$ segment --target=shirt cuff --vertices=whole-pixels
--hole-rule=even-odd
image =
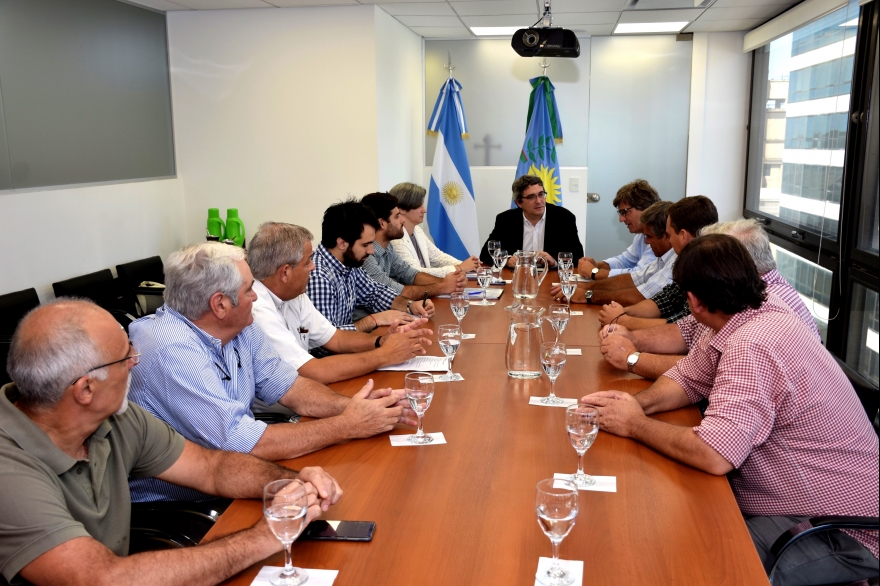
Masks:
[[[677,364],[662,374],[677,383],[681,387],[682,387],[692,404],[696,403],[703,399],[703,396],[689,388],[686,379],[682,374]]]
[[[609,271],[609,276],[608,274],[608,278],[624,274],[628,271],[626,269],[614,268]]]
[[[721,417],[707,416],[702,421],[700,425],[693,429],[698,437],[722,456],[735,468],[739,468],[751,452],[752,446],[748,436],[732,422]]]
[[[266,422],[258,421],[249,416],[244,416],[239,419],[236,425],[230,432],[224,445],[220,446],[220,449],[245,453],[250,453],[261,438],[267,427]]]

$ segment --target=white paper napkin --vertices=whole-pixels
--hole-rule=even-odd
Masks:
[[[474,339],[476,338],[476,334],[472,333],[462,333],[461,338],[461,339],[465,340],[466,339]]]
[[[432,433],[425,434],[435,438],[433,442],[425,444],[415,444],[408,441],[409,436],[415,434],[405,435],[393,435],[389,436],[392,447],[415,446],[428,446],[441,444],[445,444],[447,443],[442,432],[438,432]]]
[[[582,349],[580,348],[566,348],[566,354],[570,356],[581,356],[582,354]]]
[[[570,315],[573,316],[580,316],[584,315],[584,312],[582,311],[570,311]]]
[[[580,490],[607,492],[617,492],[616,487],[616,476],[592,476],[596,481],[594,485],[585,488],[579,487]],[[572,474],[556,473],[554,475],[554,479],[569,480]]]
[[[539,397],[531,396],[529,400],[529,405],[534,405],[546,407],[566,407],[570,405],[576,404],[579,400],[572,398],[559,398],[563,401],[561,403],[551,404],[545,404],[540,401],[545,397]]]
[[[571,574],[573,581],[570,586],[582,586],[584,561],[575,560],[564,560],[560,559],[559,562],[561,567]],[[552,566],[552,558],[543,557],[539,557],[539,561],[536,576],[535,586],[543,586],[537,578],[537,575],[543,575]]]
[[[305,569],[308,573],[308,580],[306,583],[310,586],[332,586],[339,571],[337,570]],[[281,568],[273,566],[264,566],[260,571],[251,584],[251,586],[271,586],[270,580],[276,575]]]
[[[447,380],[443,378],[446,374],[436,374],[432,375],[434,382],[456,382],[465,380],[461,374],[457,373],[453,373],[454,377],[452,380]]]

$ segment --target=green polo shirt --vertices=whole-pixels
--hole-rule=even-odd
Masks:
[[[89,459],[79,461],[62,452],[41,429],[13,404],[20,394],[13,383],[0,388],[0,573],[7,583],[22,582],[16,576],[22,568],[48,550],[76,537],[91,536],[122,557],[128,553],[131,506],[128,477],[152,477],[168,469],[181,455],[185,441],[176,431],[132,402],[124,414],[107,418],[87,440]]]

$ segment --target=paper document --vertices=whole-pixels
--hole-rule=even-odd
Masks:
[[[487,300],[498,300],[503,293],[503,289],[491,287],[487,289]],[[464,292],[466,292],[472,300],[477,300],[481,299],[483,290],[480,288],[473,288],[469,287],[464,289]],[[450,294],[445,294],[443,295],[438,295],[437,298],[450,298]]]
[[[434,438],[432,442],[425,444],[417,444],[409,442],[408,438],[415,434],[404,435],[393,435],[389,436],[392,447],[414,447],[427,445],[427,446],[443,444],[447,443],[442,432],[434,432],[425,434]]]
[[[445,380],[445,374],[438,374],[432,375],[434,382],[452,382],[465,381],[462,375],[458,373],[453,373],[453,380]]]
[[[308,575],[308,580],[306,583],[310,586],[332,586],[338,574],[338,570],[307,569]],[[272,566],[264,566],[260,571],[251,584],[251,586],[271,586],[271,580],[283,568]]]
[[[605,492],[617,492],[616,487],[616,476],[595,476],[591,475],[594,479],[596,481],[594,485],[587,487],[579,487],[579,490],[583,490]],[[569,480],[572,474],[558,473],[554,473],[554,479]]]
[[[566,354],[570,356],[578,356],[582,355],[582,349],[580,348],[566,348]]]
[[[570,311],[570,316],[580,316],[584,315],[584,312],[582,311]]]
[[[390,365],[379,368],[380,371],[424,371],[428,372],[437,371],[447,372],[447,358],[440,356],[416,356],[402,363],[395,365]]]

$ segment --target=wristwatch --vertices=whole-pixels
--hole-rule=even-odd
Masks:
[[[596,277],[599,271],[599,269],[598,267],[594,267],[591,272],[591,278],[592,280],[596,280]]]
[[[406,311],[408,314],[413,315],[411,309],[411,305],[413,304],[414,300],[409,300],[406,306]]]
[[[639,359],[641,352],[637,351],[632,353],[628,356],[626,360],[627,368],[628,372],[633,373],[633,370]]]
[[[592,304],[591,300],[593,296],[594,291],[591,289],[586,291],[585,296],[587,304]]]

